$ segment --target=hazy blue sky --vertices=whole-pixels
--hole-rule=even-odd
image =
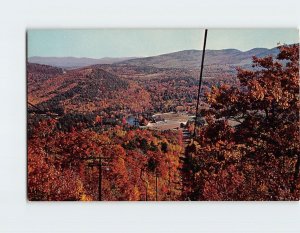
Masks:
[[[61,29],[57,30],[51,29],[42,30],[38,29],[28,30],[28,56],[54,56],[59,57],[68,56],[97,58],[106,57],[150,56],[189,49],[202,49],[203,37],[204,30],[200,29],[80,29],[76,30],[66,29]],[[278,42],[285,43],[295,43],[299,42],[299,34],[297,29],[216,29],[208,29],[207,49],[218,49],[235,48],[243,51],[258,47],[272,48],[276,46]]]

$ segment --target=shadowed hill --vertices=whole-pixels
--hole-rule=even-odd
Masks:
[[[112,111],[117,110],[121,112],[125,106],[133,111],[137,111],[139,110],[148,104],[148,94],[136,84],[103,70],[103,69],[90,67],[67,71],[68,72],[60,72],[50,75],[43,79],[39,79],[39,73],[33,71],[33,65],[35,68],[34,70],[43,68],[45,73],[48,73],[57,68],[29,63],[27,67],[28,75],[28,84],[30,84],[30,88],[28,90],[28,100],[32,103],[37,105],[41,108],[51,110],[59,108],[64,110],[66,112],[96,112],[104,110],[108,108]],[[138,104],[136,100],[139,100]]]

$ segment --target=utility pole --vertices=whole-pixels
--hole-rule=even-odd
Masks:
[[[146,190],[145,195],[145,201],[148,201],[148,181],[147,181],[144,179],[143,179],[142,175],[143,177],[143,171],[144,171],[142,167],[141,169],[140,178],[145,184],[145,192]]]
[[[156,196],[155,200],[158,201],[158,179],[157,172],[155,172],[155,185],[156,189],[155,187],[156,191]]]
[[[99,176],[98,185],[98,200],[101,201],[102,199],[102,159],[100,155],[99,156],[98,172],[98,178]]]
[[[200,100],[200,95],[202,82],[203,70],[205,54],[206,45],[207,35],[208,30],[206,29],[205,28],[204,41],[202,53],[202,56],[200,72],[199,82],[198,91],[197,102],[196,109],[196,113],[195,124],[193,136],[194,138],[196,135],[196,126],[198,119],[199,104]]]
[[[171,200],[171,186],[170,182],[171,184],[170,170],[170,164],[168,167],[168,179],[169,193],[169,200]]]
[[[99,156],[97,157],[86,158],[89,160],[93,160],[87,165],[90,167],[97,167],[98,169],[98,201],[102,201],[102,180],[103,176],[102,173],[103,167],[108,166],[107,164],[103,164],[103,159],[111,159],[107,157],[102,157],[99,153]]]
[[[148,181],[146,184],[146,189],[145,200],[148,201]]]

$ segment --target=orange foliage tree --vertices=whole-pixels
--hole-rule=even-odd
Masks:
[[[184,169],[185,192],[183,198],[194,200],[292,200],[299,199],[299,168],[300,164],[299,103],[299,45],[283,46],[279,47],[280,52],[276,60],[270,56],[262,58],[253,57],[253,69],[249,70],[238,69],[238,76],[241,87],[231,87],[223,84],[220,88],[213,87],[211,92],[207,94],[207,100],[210,105],[209,109],[201,113],[206,116],[207,125],[197,129],[197,137],[194,143],[187,148]]]
[[[106,200],[110,201],[117,200],[163,200],[178,199],[181,193],[175,188],[179,180],[179,158],[182,148],[179,142],[180,136],[176,133],[169,132],[165,133],[132,128],[127,130],[125,126],[116,126],[99,133],[88,127],[72,127],[68,132],[60,129],[59,121],[51,120],[40,120],[31,130],[28,140],[28,200]]]

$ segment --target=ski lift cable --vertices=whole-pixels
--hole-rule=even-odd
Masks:
[[[196,112],[195,124],[193,136],[194,138],[196,134],[196,124],[199,116],[198,111],[199,113],[199,106],[201,91],[202,82],[203,72],[204,63],[205,53],[206,46],[207,36],[208,29],[205,29],[204,38],[203,48],[202,52],[202,56],[200,72],[199,78],[198,93],[197,99]]]

